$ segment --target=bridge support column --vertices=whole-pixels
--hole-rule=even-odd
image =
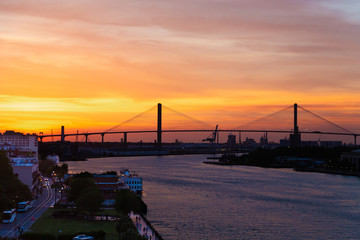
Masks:
[[[265,139],[267,145],[268,143],[268,132],[265,132]]]
[[[106,134],[102,133],[101,135],[102,139],[102,143],[104,143],[104,135]]]
[[[297,109],[297,105],[295,102],[294,107],[294,130],[293,134],[290,134],[290,145],[293,147],[299,147],[301,144],[301,138],[298,127]]]
[[[124,147],[126,150],[127,146],[127,132],[124,132],[124,140],[123,138],[124,142]]]
[[[64,142],[65,140],[64,126],[61,126],[61,142]]]
[[[357,135],[354,135],[354,145],[356,148],[357,144]]]
[[[88,134],[85,134],[85,143],[89,142],[88,141]]]
[[[162,106],[159,102],[158,104],[158,117],[157,121],[158,119],[157,126],[157,149],[160,150],[162,146]]]

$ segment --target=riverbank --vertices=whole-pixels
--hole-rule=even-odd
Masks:
[[[295,171],[310,172],[324,173],[331,174],[341,175],[348,176],[355,176],[360,177],[360,172],[347,171],[341,170],[330,169],[322,168],[314,168],[312,169],[294,169]]]

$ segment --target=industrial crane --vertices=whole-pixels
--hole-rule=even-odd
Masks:
[[[217,124],[215,130],[208,138],[202,140],[205,141],[209,141],[209,143],[214,143],[214,141],[218,139],[218,126]]]

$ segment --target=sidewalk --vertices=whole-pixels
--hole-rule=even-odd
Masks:
[[[143,236],[147,239],[152,240],[159,240],[156,236],[155,232],[151,227],[147,225],[144,219],[138,214],[131,212],[129,215],[133,223],[137,229],[141,236]]]

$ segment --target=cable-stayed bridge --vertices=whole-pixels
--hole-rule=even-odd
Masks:
[[[321,135],[348,136],[353,138],[354,146],[357,142],[357,138],[360,134],[351,131],[328,120],[318,115],[303,107],[296,104],[287,107],[281,110],[239,126],[228,129],[222,129],[214,126],[206,122],[198,120],[187,115],[167,107],[163,106],[159,104],[125,121],[104,131],[76,133],[65,133],[65,129],[62,125],[62,130],[60,134],[39,135],[39,140],[42,141],[46,138],[60,138],[62,142],[71,137],[75,137],[77,142],[80,135],[86,144],[91,136],[97,135],[101,137],[103,143],[106,135],[122,134],[122,140],[125,145],[128,141],[128,135],[139,134],[155,134],[156,138],[155,142],[158,149],[161,149],[163,141],[163,134],[182,134],[203,133],[205,136],[211,134],[210,137],[203,139],[212,142],[216,141],[218,134],[223,132],[234,133],[238,133],[241,142],[241,133],[263,133],[267,140],[268,133],[285,134],[289,134],[291,145],[296,146],[300,145],[301,141],[301,135],[306,134]],[[164,126],[163,117],[164,110],[175,114],[180,117],[196,123],[202,127],[195,128],[193,127],[176,129],[176,121],[172,127]],[[153,111],[157,111],[156,123],[156,127],[153,126],[145,130],[134,129],[134,126],[125,130],[123,127]],[[121,131],[116,129],[122,128]]]

